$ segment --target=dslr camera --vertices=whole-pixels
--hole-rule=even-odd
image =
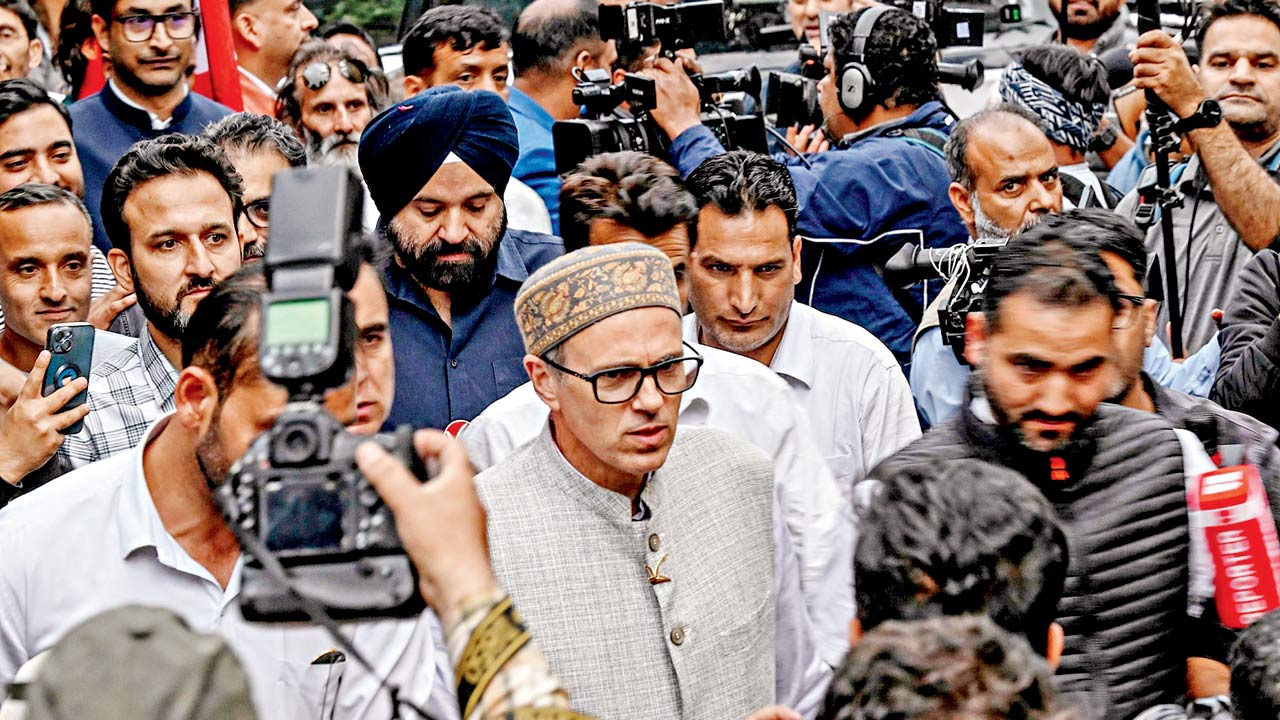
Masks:
[[[695,0],[668,5],[639,1],[623,5],[601,5],[599,9],[599,23],[602,40],[615,40],[620,54],[661,43],[661,53],[672,59],[676,51],[693,47],[699,41],[724,41],[727,35],[724,0]]]
[[[334,619],[413,616],[424,609],[413,565],[403,551],[392,514],[354,464],[354,450],[362,441],[375,440],[423,479],[427,475],[412,445],[412,428],[402,427],[391,435],[353,436],[322,405],[326,390],[344,385],[353,373],[356,332],[352,305],[346,295],[358,275],[363,193],[360,183],[346,168],[316,168],[285,171],[274,177],[270,214],[274,232],[264,260],[268,289],[261,299],[259,361],[264,376],[288,390],[289,403],[270,430],[256,438],[216,493],[224,513],[240,540],[244,555],[241,602],[244,618],[254,621],[303,621],[310,616],[292,591],[321,604]],[[259,555],[268,554],[284,569],[289,587]]]
[[[947,7],[942,0],[885,0],[888,4],[911,13],[925,21],[933,31],[938,49],[957,46],[982,47],[985,28],[985,12],[979,8],[963,8]]]

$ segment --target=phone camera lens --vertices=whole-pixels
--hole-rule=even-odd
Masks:
[[[54,352],[62,354],[68,352],[72,347],[74,336],[70,330],[64,328],[60,328],[54,332],[51,345]]]

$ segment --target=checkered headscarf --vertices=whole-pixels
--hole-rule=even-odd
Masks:
[[[1034,76],[1018,61],[1005,68],[999,89],[1002,100],[1025,108],[1037,116],[1040,120],[1048,137],[1055,142],[1071,147],[1082,152],[1086,150],[1089,140],[1097,130],[1106,109],[1103,103],[1087,104],[1067,99],[1062,92]]]

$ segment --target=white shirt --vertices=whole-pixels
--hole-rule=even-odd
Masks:
[[[1088,188],[1097,206],[1107,207],[1109,202],[1098,177],[1090,168],[1087,163],[1079,163],[1075,164],[1059,166],[1059,173],[1063,175],[1069,175],[1082,183]],[[1064,198],[1064,209],[1072,209],[1075,205]]]
[[[507,212],[509,228],[551,234],[552,229],[549,211],[540,196],[531,188],[513,176],[509,181],[503,199]]]
[[[143,476],[142,451],[168,421],[168,416],[153,425],[140,447],[72,472],[0,510],[0,655],[0,701],[19,667],[31,657],[47,649],[78,624],[102,612],[128,604],[160,606],[177,612],[198,632],[221,634],[243,662],[259,717],[265,720],[311,720],[328,716],[336,700],[335,718],[383,720],[391,715],[387,693],[353,658],[333,665],[313,665],[313,660],[336,647],[333,640],[322,628],[309,624],[257,624],[244,621],[237,604],[243,560],[238,561],[225,591],[207,569],[192,559],[164,527]],[[430,610],[415,620],[344,623],[345,635],[411,700],[438,718],[458,718],[452,673],[438,622]]]
[[[866,329],[793,300],[788,321],[770,367],[785,380],[808,415],[814,436],[847,500],[852,501],[854,485],[864,478],[875,465],[922,435],[909,385],[892,353]],[[684,319],[685,341],[694,342],[698,337],[697,317],[691,314]]]
[[[801,563],[801,585],[821,655],[829,663],[837,663],[848,650],[847,623],[853,616],[852,583],[852,512],[814,442],[815,433],[784,381],[753,360],[690,342],[705,359],[695,385],[682,395],[678,422],[682,426],[699,426],[721,430],[751,443],[775,459],[775,493],[792,544]],[[517,448],[537,437],[547,424],[549,410],[527,382],[487,407],[460,435],[478,472],[500,463]]]

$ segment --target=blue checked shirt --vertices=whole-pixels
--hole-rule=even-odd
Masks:
[[[68,437],[57,453],[77,468],[136,447],[142,440],[153,422],[174,410],[174,393],[178,373],[153,341],[149,325],[137,342],[91,369],[88,398],[91,410],[80,433]]]

